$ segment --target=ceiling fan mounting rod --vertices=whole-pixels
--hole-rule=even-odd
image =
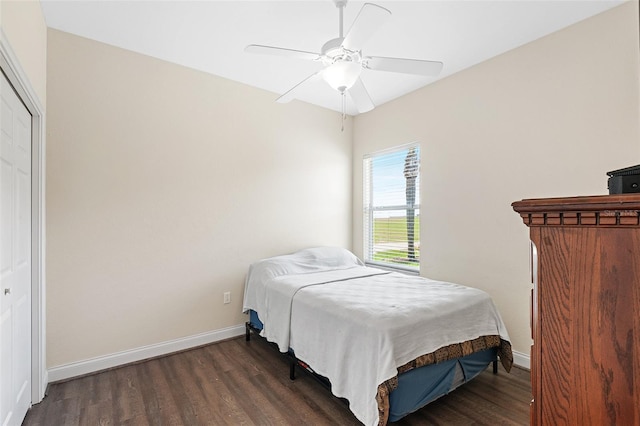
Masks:
[[[343,38],[344,36],[344,32],[343,17],[344,7],[346,6],[347,0],[334,0],[335,3],[337,8],[339,8],[339,38]]]

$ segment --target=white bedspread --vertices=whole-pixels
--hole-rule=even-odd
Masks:
[[[378,421],[378,407],[375,399],[378,385],[397,375],[397,367],[441,347],[474,339],[484,335],[500,335],[502,339],[509,341],[508,334],[500,316],[488,294],[480,290],[464,286],[370,268],[354,266],[338,270],[323,270],[307,273],[276,276],[266,280],[248,280],[245,293],[251,292],[260,296],[245,298],[245,309],[255,309],[264,325],[263,334],[268,340],[276,342],[283,353],[289,347],[293,348],[297,357],[310,365],[316,372],[330,379],[334,395],[348,399],[350,408],[356,417],[366,425],[376,425]]]
[[[342,281],[355,278],[359,278],[390,273],[379,269],[363,267],[353,267],[348,269],[332,270],[303,274],[278,276],[264,283],[264,298],[256,303],[256,312],[259,312],[260,318],[263,323],[263,329],[260,334],[269,341],[277,344],[281,352],[287,352],[291,345],[290,341],[292,318],[292,307],[295,295],[301,290],[309,286]]]

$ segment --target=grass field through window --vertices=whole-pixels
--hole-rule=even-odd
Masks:
[[[420,230],[420,216],[415,216],[414,232],[415,259],[409,259],[408,251],[407,221],[406,217],[384,217],[374,218],[373,231],[373,260],[390,263],[396,263],[411,266],[418,266],[420,255],[420,244],[419,240]]]

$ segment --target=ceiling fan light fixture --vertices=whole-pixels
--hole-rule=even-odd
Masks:
[[[346,61],[337,61],[328,67],[323,72],[323,78],[331,87],[340,92],[350,89],[358,79],[362,70],[362,67],[360,63],[352,61]]]

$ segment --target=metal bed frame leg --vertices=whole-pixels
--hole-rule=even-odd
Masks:
[[[290,353],[288,354],[290,361],[290,368],[289,375],[291,380],[295,380],[295,369],[297,362],[297,358],[293,355]],[[248,343],[250,341],[251,335],[252,326],[250,322],[246,322],[245,325],[245,339]]]
[[[297,363],[295,358],[291,357],[290,360],[290,380],[292,380],[292,381],[296,379],[295,374],[295,368]]]

